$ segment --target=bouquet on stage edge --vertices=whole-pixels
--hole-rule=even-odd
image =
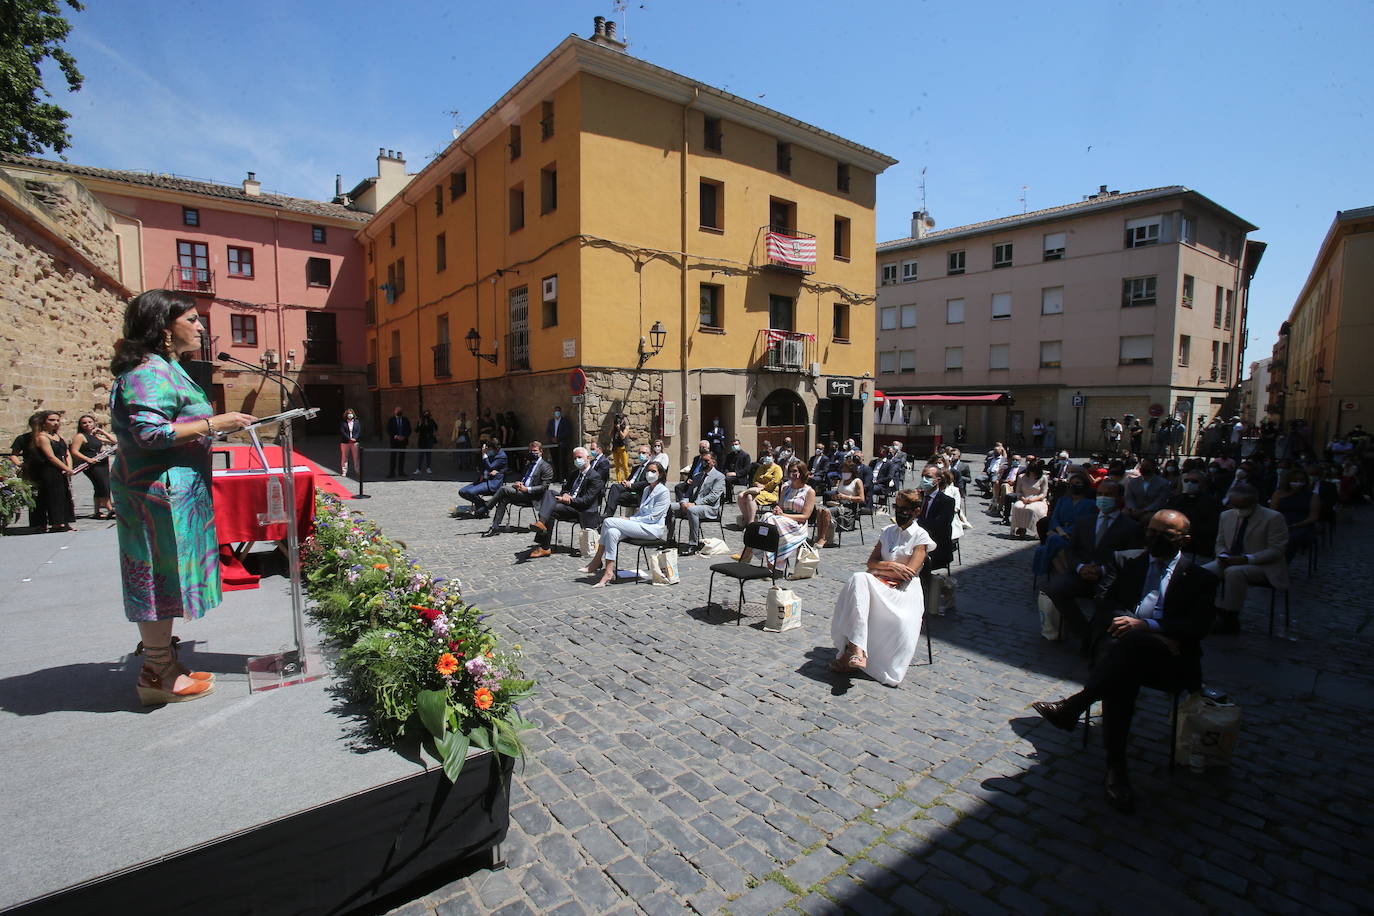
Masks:
[[[34,509],[35,499],[32,485],[21,477],[18,469],[11,461],[0,459],[0,531],[19,520],[23,511]]]
[[[496,635],[482,622],[485,615],[463,602],[459,582],[431,576],[405,555],[401,545],[385,537],[374,523],[351,513],[338,498],[317,490],[315,533],[302,550],[302,563],[313,614],[330,640],[341,650],[340,667],[355,695],[366,705],[371,721],[381,736],[392,741],[418,721],[429,732],[449,778],[456,781],[471,745],[516,758],[524,755],[519,733],[533,725],[520,714],[517,704],[533,692],[534,682],[521,675],[518,644],[509,652],[498,648]]]

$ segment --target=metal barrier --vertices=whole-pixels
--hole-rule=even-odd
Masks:
[[[391,475],[390,456],[411,454],[428,455],[432,459],[429,465],[430,471],[423,475],[423,479],[433,480],[466,485],[480,480],[481,448],[399,448],[363,446],[360,442],[357,472],[358,492],[353,498],[358,499],[371,498],[365,492],[365,485],[368,480],[368,454],[387,455],[387,475],[370,478],[375,482],[379,480],[396,480],[417,476],[419,463],[407,474],[404,459],[400,463],[401,474]],[[554,444],[543,447],[543,458],[554,467],[556,481],[562,481],[558,458],[560,446]],[[523,462],[513,458],[508,466],[507,479],[517,476],[523,471]],[[441,461],[444,455],[450,458]]]

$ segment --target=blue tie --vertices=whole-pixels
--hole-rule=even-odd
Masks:
[[[529,471],[528,471],[524,480],[524,485],[528,487],[539,462],[537,459],[530,467]]]

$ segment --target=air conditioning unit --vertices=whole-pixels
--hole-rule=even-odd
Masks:
[[[816,379],[820,377],[821,373],[821,364],[814,361],[810,363],[809,374],[812,379]]]
[[[802,369],[805,353],[803,340],[786,339],[781,342],[781,361],[784,368],[797,369]]]
[[[542,292],[542,301],[547,302],[556,301],[557,297],[557,276],[555,275],[543,279],[541,284]]]

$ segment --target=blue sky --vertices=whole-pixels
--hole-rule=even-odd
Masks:
[[[570,32],[586,36],[597,13],[618,20],[631,53],[827,129],[902,160],[879,179],[878,238],[905,237],[925,166],[927,207],[942,228],[1018,212],[1023,185],[1029,209],[1074,202],[1103,184],[1122,191],[1172,184],[1191,186],[1261,228],[1251,236],[1270,243],[1252,291],[1249,360],[1266,356],[1337,210],[1374,205],[1374,97],[1367,64],[1374,9],[1369,2],[1068,2],[1053,4],[895,0],[850,4],[796,0],[788,4],[716,0],[632,0],[619,12],[609,0],[485,3],[419,0],[391,5],[353,2],[91,0],[85,12],[72,14],[70,46],[87,81],[80,93],[54,93],[72,113],[70,161],[103,167],[145,169],[234,183],[253,169],[268,190],[327,199],[340,172],[347,187],[374,172],[377,147],[403,150],[414,172]]]

